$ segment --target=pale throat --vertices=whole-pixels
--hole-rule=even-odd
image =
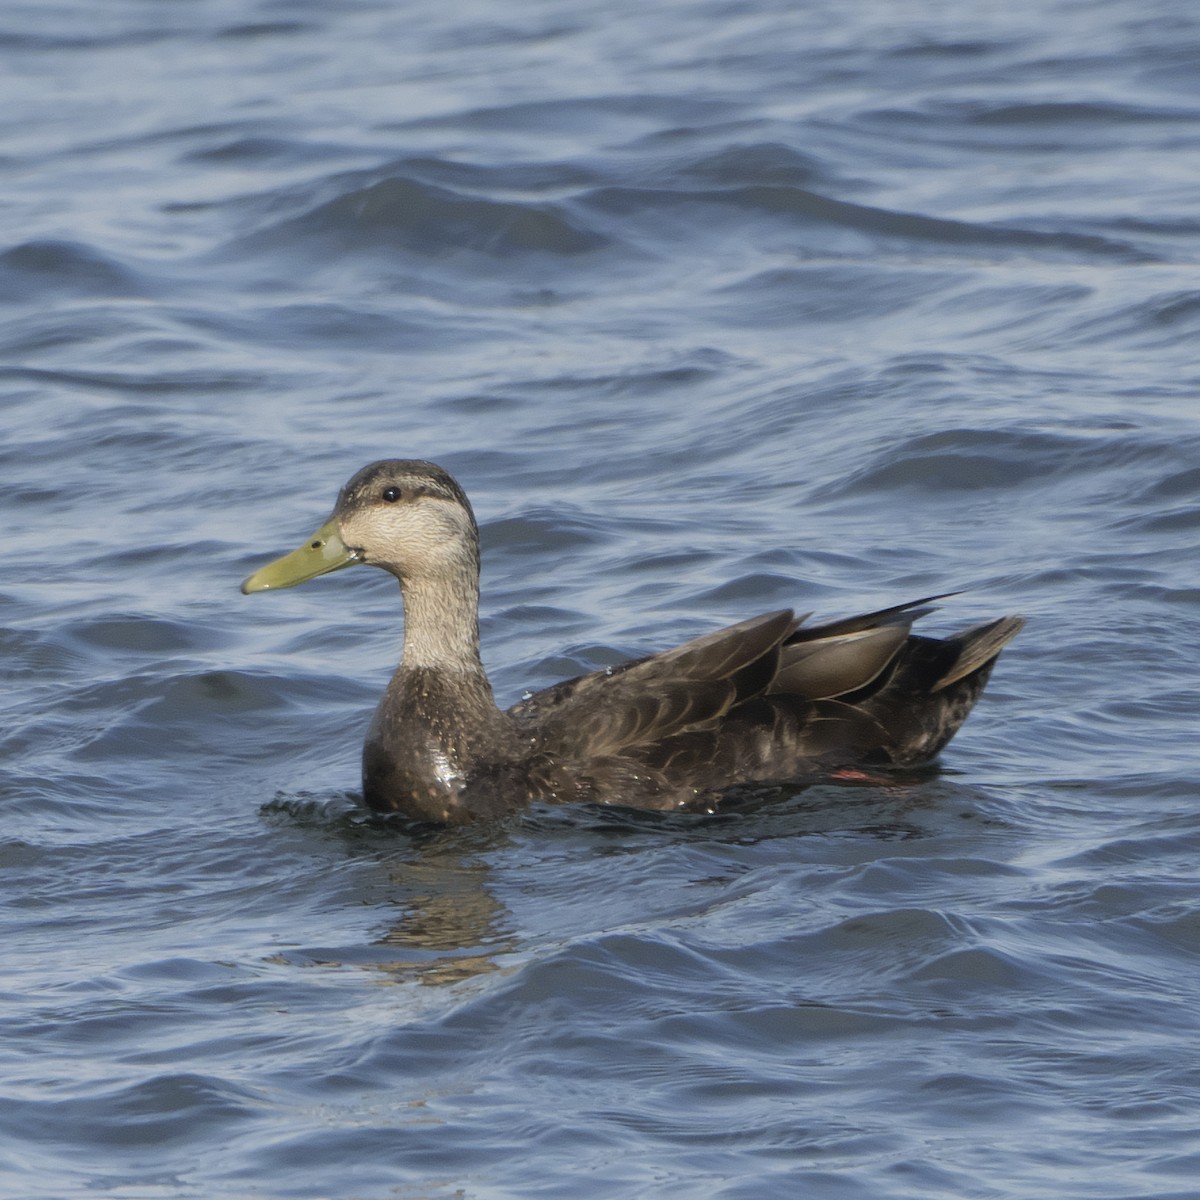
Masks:
[[[474,674],[482,671],[479,649],[478,616],[478,583],[464,573],[463,577],[450,581],[443,578],[436,581],[407,580],[403,586],[404,616],[403,667],[418,667]]]

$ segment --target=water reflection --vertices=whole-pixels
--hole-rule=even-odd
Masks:
[[[497,958],[516,948],[513,916],[488,886],[491,869],[484,855],[502,849],[509,840],[504,827],[446,829],[370,814],[358,807],[343,818],[340,830],[352,854],[372,857],[386,872],[385,902],[402,910],[375,941],[364,965],[399,982],[414,981],[431,987],[452,984],[499,970]]]
[[[374,944],[418,953],[372,964],[374,969],[429,985],[450,984],[497,970],[496,956],[516,948],[510,913],[486,887],[490,867],[466,855],[438,852],[417,860],[397,864],[391,871],[406,910]]]
[[[340,806],[314,800],[280,799],[268,808],[301,822],[332,829],[349,855],[373,865],[360,884],[359,902],[377,909],[394,908],[399,913],[373,941],[358,946],[304,951],[306,964],[356,965],[397,983],[414,982],[427,986],[452,985],[503,970],[503,958],[520,948],[523,940],[515,916],[494,890],[493,864],[516,855],[535,873],[544,864],[559,878],[552,862],[666,854],[673,859],[685,856],[686,847],[743,848],[797,838],[834,837],[878,844],[925,837],[951,812],[978,808],[959,786],[933,768],[880,779],[825,781],[812,785],[745,789],[719,811],[708,815],[651,813],[621,808],[534,806],[509,825],[444,829],[366,813],[349,795]],[[498,873],[501,879],[512,876],[503,866]]]

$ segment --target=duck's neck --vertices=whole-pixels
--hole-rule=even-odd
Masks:
[[[465,569],[451,581],[441,577],[437,580],[409,579],[403,586],[404,608],[404,633],[402,669],[412,670],[418,669],[481,680],[487,684],[480,656],[478,614],[479,585],[477,572]]]
[[[508,718],[498,710],[478,652],[477,577],[466,576],[450,585],[443,579],[428,587],[407,579],[404,586],[405,622],[403,659],[378,706],[363,748],[363,793],[369,807],[386,811],[401,811],[417,819],[450,822],[465,819],[468,789],[480,766],[501,761],[510,750]]]

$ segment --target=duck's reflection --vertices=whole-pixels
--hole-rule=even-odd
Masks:
[[[401,908],[401,913],[372,944],[373,952],[365,965],[399,982],[414,981],[431,987],[453,984],[499,970],[497,959],[517,946],[512,914],[488,887],[491,869],[485,855],[502,847],[508,839],[503,829],[449,830],[372,817],[369,846],[388,874],[388,902]]]
[[[858,836],[882,843],[929,835],[929,818],[940,811],[960,811],[964,790],[933,767],[879,778],[860,775],[822,782],[812,788],[748,788],[712,815],[661,814],[621,808],[533,806],[515,825],[437,827],[367,814],[359,806],[339,812],[333,823],[350,857],[369,862],[375,868],[363,876],[362,903],[376,909],[393,908],[399,913],[369,944],[306,953],[308,963],[356,965],[393,982],[445,987],[506,969],[505,959],[523,943],[515,916],[496,894],[493,863],[522,855],[522,842],[543,852],[564,837],[593,857],[644,853],[664,842],[727,842],[738,847],[800,836]],[[571,850],[560,843],[553,856]]]
[[[391,873],[400,893],[396,900],[406,908],[402,916],[392,923],[374,945],[417,952],[374,964],[374,968],[430,985],[450,984],[497,970],[496,956],[514,948],[515,943],[509,911],[486,887],[490,868],[483,862],[440,852],[425,859],[394,864]]]

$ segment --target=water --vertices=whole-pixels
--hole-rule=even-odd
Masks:
[[[568,4],[58,1],[8,5],[0,17],[0,318],[4,553],[0,579],[3,990],[0,994],[0,1194],[16,1198],[331,1197],[1109,1200],[1195,1197],[1200,1169],[1196,743],[1200,497],[1196,159],[1200,144],[1200,15],[1184,0],[979,4]],[[706,819],[540,808],[502,827],[417,836],[364,815],[355,798],[361,731],[399,651],[395,584],[363,570],[261,598],[237,594],[243,575],[316,528],[345,477],[380,455],[432,457],[461,478],[484,526],[484,653],[502,698],[784,604],[830,616],[956,587],[967,590],[924,624],[937,633],[1009,611],[1030,619],[936,776],[893,789],[824,786]]]

